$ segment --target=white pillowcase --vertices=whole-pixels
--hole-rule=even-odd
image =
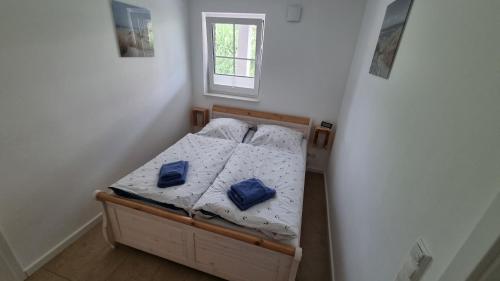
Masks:
[[[232,140],[241,143],[250,127],[250,125],[242,121],[236,119],[230,118],[217,118],[211,120],[197,135],[212,137],[216,138]]]
[[[281,150],[293,153],[301,153],[301,145],[303,137],[303,134],[295,130],[288,128],[276,125],[258,125],[257,130],[249,143],[256,146],[265,146],[270,148],[275,149]]]

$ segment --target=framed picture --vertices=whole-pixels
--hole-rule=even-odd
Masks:
[[[412,4],[413,0],[396,0],[387,7],[383,23],[376,47],[369,72],[374,75],[379,76],[383,78],[388,79],[398,50],[400,41],[404,31],[407,20]]]
[[[152,27],[151,14],[149,10],[117,1],[112,0],[112,10],[115,26],[120,55],[123,57],[154,57],[154,39]]]

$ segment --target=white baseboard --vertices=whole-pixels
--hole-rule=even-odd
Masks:
[[[63,251],[67,247],[71,244],[78,239],[89,230],[100,222],[102,218],[102,213],[99,214],[86,223],[55,246],[27,267],[23,269],[28,276],[32,275],[34,273],[53,258]]]
[[[328,188],[327,181],[327,176],[326,172],[323,172],[324,180],[325,193],[327,209],[327,219],[329,246],[330,261],[331,275],[332,281],[336,280],[335,279],[334,274],[333,248],[332,236],[331,227],[331,222],[330,209],[331,205],[330,205]]]

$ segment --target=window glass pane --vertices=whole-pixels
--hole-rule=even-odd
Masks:
[[[234,59],[232,59],[216,57],[215,60],[215,73],[217,74],[234,75]]]
[[[249,67],[249,75],[247,76],[251,77],[255,77],[255,61],[250,61],[249,64],[250,64]]]
[[[255,59],[256,41],[256,34],[257,26],[253,25],[241,25],[237,24],[235,27],[235,42],[236,58],[242,58]]]
[[[234,38],[233,36],[234,32],[234,24],[224,24],[218,23],[214,25],[214,44],[215,52],[216,56],[234,57],[235,53]]]
[[[255,75],[255,61],[251,60],[235,59],[235,75],[240,76],[250,77],[254,77]]]
[[[249,37],[250,43],[249,41],[250,47],[250,58],[255,59],[256,59],[256,50],[257,26],[253,25],[254,26],[250,26],[250,33]],[[254,65],[254,73],[255,71],[255,63]]]

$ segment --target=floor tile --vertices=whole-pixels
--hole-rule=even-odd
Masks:
[[[27,281],[68,281],[68,279],[63,278],[59,276],[44,269],[40,269],[26,280]]]
[[[128,255],[126,259],[121,263],[107,279],[109,281],[148,281],[152,280],[156,273],[159,269],[164,260],[158,257],[134,249],[130,249],[132,253]]]
[[[304,195],[303,220],[301,239],[301,246],[303,249],[303,254],[296,280],[299,281],[307,281],[311,280],[318,281],[331,281],[330,267],[329,244],[326,201],[326,196],[324,186],[324,178],[322,174],[311,173],[307,173]]]
[[[102,236],[100,225],[91,230],[46,265],[45,268],[50,271],[74,281],[103,281],[124,261],[131,252],[128,247],[119,246],[113,250],[104,240]]]

